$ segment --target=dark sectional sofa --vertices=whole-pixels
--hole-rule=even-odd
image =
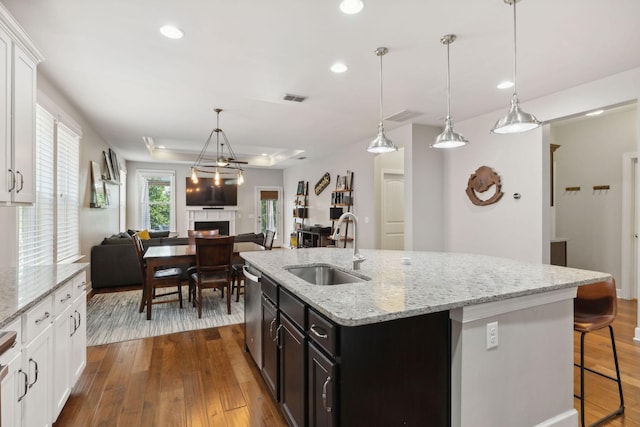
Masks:
[[[142,277],[133,241],[129,233],[121,233],[104,239],[102,243],[91,248],[91,280],[93,289],[141,285]],[[188,237],[168,237],[168,232],[150,233],[151,239],[142,241],[145,247],[161,245],[179,245],[188,244]],[[248,241],[262,244],[264,240],[264,234],[245,233],[237,235],[235,241],[239,242]],[[187,266],[181,266],[185,272]]]

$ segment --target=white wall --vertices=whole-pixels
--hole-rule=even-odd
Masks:
[[[549,212],[548,164],[549,142],[548,129],[539,129],[515,136],[493,135],[488,133],[496,120],[506,113],[508,101],[505,101],[505,109],[457,123],[455,128],[471,141],[468,146],[448,152],[445,182],[445,216],[448,220],[445,241],[448,250],[462,252],[474,252],[508,257],[536,262],[548,262],[548,250],[551,226]],[[535,114],[539,120],[544,121],[566,117],[582,112],[635,100],[640,96],[640,68],[629,71],[533,100],[522,104],[523,110]],[[491,166],[501,177],[505,196],[496,204],[484,207],[478,207],[471,204],[464,193],[468,177],[481,165]],[[512,195],[517,192],[523,196],[519,201],[514,200]]]
[[[444,250],[444,226],[445,222],[443,201],[445,192],[444,181],[444,160],[446,153],[442,150],[428,147],[443,129],[420,125],[412,125],[411,150],[405,150],[405,172],[408,177],[409,187],[404,189],[411,207],[404,212],[410,212],[409,221],[405,221],[405,228],[408,232],[409,239],[405,238],[405,249],[409,250],[424,251]]]
[[[541,129],[513,136],[490,134],[490,130],[499,116],[505,112],[501,111],[458,123],[455,128],[471,142],[467,145],[447,152],[447,164],[444,181],[446,186],[444,193],[446,225],[447,229],[446,246],[448,251],[474,253],[506,257],[535,262],[541,262],[543,185]],[[469,177],[481,166],[489,166],[501,177],[503,197],[497,203],[485,206],[475,206],[465,193]],[[521,193],[521,198],[517,200],[513,198],[513,193]],[[493,186],[489,191],[494,192]]]
[[[634,108],[585,120],[562,122],[551,124],[551,142],[561,146],[555,153],[556,168],[555,179],[555,195],[556,231],[557,237],[568,238],[567,258],[568,266],[612,273],[619,284],[621,277],[621,263],[622,173],[621,166],[624,153],[636,151],[637,131],[637,109]],[[610,191],[593,191],[593,185],[610,185]],[[566,192],[564,188],[578,186],[582,189],[577,192]]]
[[[190,165],[182,164],[152,163],[142,162],[127,162],[127,229],[140,229],[138,218],[139,212],[139,199],[137,177],[137,170],[141,169],[148,170],[169,170],[175,172],[176,186],[176,231],[182,236],[186,236],[188,225],[186,215],[185,183],[187,178],[191,176],[191,170]],[[264,186],[283,187],[283,171],[278,169],[258,169],[248,168],[244,170],[245,183],[238,188],[238,204],[236,212],[236,234],[255,231],[255,186]]]

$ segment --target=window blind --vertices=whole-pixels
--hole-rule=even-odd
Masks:
[[[57,256],[57,262],[62,262],[79,256],[79,233],[78,229],[79,219],[79,190],[78,186],[79,178],[79,136],[63,124],[58,123],[57,132],[57,226],[56,230]]]
[[[79,135],[68,127],[58,122],[52,114],[38,104],[36,111],[36,142],[35,146],[36,164],[36,203],[31,206],[22,206],[18,208],[18,267],[48,264],[73,260],[79,253]]]
[[[37,105],[36,118],[36,201],[34,205],[18,207],[18,220],[19,237],[18,246],[18,266],[54,264],[54,255],[52,243],[54,239],[54,154],[55,128],[55,118],[41,107]]]

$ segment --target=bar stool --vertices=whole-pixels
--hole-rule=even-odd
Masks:
[[[580,364],[573,364],[580,369],[580,395],[573,395],[580,400],[581,425],[585,427],[585,421],[584,372],[586,370],[613,381],[617,383],[619,392],[620,406],[614,411],[589,425],[595,426],[624,413],[624,404],[622,387],[613,329],[611,325],[617,315],[617,302],[615,282],[613,278],[604,281],[578,287],[576,297],[574,301],[574,331],[581,332],[580,343]],[[584,366],[584,340],[587,333],[599,330],[608,326],[616,372],[616,378]]]

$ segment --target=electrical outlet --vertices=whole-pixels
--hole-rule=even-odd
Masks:
[[[498,321],[492,322],[487,324],[486,329],[486,346],[487,350],[498,347],[499,342],[498,337]]]

